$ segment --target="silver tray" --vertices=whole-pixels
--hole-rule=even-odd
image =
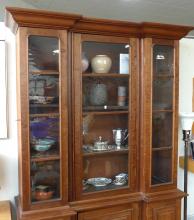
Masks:
[[[114,185],[121,186],[125,185],[128,181],[126,180],[121,182],[117,182],[115,179],[113,182]]]
[[[95,178],[91,178],[87,180],[87,184],[90,184],[96,187],[100,187],[105,186],[111,183],[113,181],[111,179],[102,177],[99,177]]]

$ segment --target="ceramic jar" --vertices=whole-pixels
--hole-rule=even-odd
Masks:
[[[91,63],[92,69],[94,73],[108,73],[110,70],[112,65],[112,61],[111,58],[106,55],[96,55],[91,61]]]
[[[100,83],[98,84],[94,84],[91,86],[90,97],[90,104],[93,105],[98,105],[96,106],[105,105],[107,102],[107,86],[104,84],[100,84]]]
[[[82,62],[81,60],[82,68],[82,72],[84,72],[88,69],[89,63],[89,61],[85,54],[86,53],[82,53]]]

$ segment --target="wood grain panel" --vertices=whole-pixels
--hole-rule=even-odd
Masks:
[[[85,212],[78,214],[78,220],[138,220],[139,218],[139,213],[138,215],[139,209],[138,204],[129,204],[131,205],[126,205],[115,207],[108,208]]]

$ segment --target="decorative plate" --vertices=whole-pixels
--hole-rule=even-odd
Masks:
[[[90,184],[96,187],[100,187],[105,186],[111,183],[113,181],[111,179],[102,177],[99,177],[95,178],[91,178],[87,180],[87,184]]]

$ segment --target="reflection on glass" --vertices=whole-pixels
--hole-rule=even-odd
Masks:
[[[172,110],[173,98],[173,79],[172,79],[166,78],[168,79],[158,79],[153,81],[153,110]]]
[[[60,129],[59,123],[60,119],[59,110],[59,57],[59,42],[57,38],[52,37],[30,36],[28,45],[29,49],[28,53],[29,63],[29,110],[30,114],[29,118],[30,134],[30,146],[31,168],[31,183],[32,193],[31,198],[32,202],[48,200],[60,197],[60,180],[59,176],[60,170],[60,165],[59,161],[60,155]]]
[[[171,75],[173,74],[173,67],[174,61],[173,63],[174,56],[173,51],[174,53],[174,48],[172,46],[162,45],[155,45],[153,48],[153,70],[154,74]]]
[[[152,99],[152,178],[151,183],[152,185],[163,184],[168,183],[172,181],[172,158],[173,136],[173,131],[172,133],[173,125],[173,108],[174,74],[174,49],[172,46],[162,45],[155,45],[153,48],[153,85],[152,90],[153,94]]]
[[[48,162],[31,162],[31,182],[32,196],[32,200],[33,202],[38,201],[43,201],[52,199],[60,197],[59,192],[60,192],[59,185],[60,178],[59,177],[60,170],[58,161],[50,161]]]
[[[152,144],[153,148],[166,147],[171,147],[172,145],[172,113],[168,113],[162,112],[160,113],[155,113],[153,114],[152,123]]]
[[[172,181],[172,150],[167,150],[163,151],[157,151],[153,152],[152,159],[152,185],[168,183]]]
[[[29,38],[29,54],[28,52],[29,58],[29,70],[32,71],[50,70],[54,71],[58,71],[59,67],[58,63],[59,49],[59,43],[57,38],[51,37],[31,36]]]

